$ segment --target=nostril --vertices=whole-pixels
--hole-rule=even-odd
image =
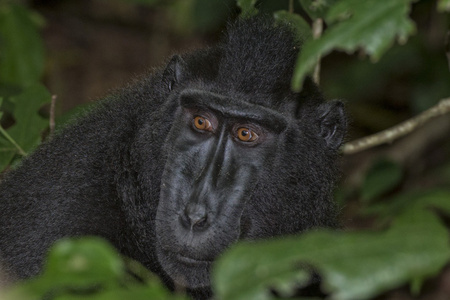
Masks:
[[[192,227],[196,227],[201,228],[205,227],[207,223],[207,217],[205,214],[203,217],[199,217],[191,220]]]
[[[181,216],[181,223],[187,228],[192,229],[190,230],[197,229],[205,229],[208,223],[208,220],[205,208],[203,206],[196,204],[188,204],[185,209],[184,212],[183,216]]]

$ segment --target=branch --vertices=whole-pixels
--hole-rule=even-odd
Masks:
[[[57,96],[55,95],[53,95],[51,99],[50,114],[49,121],[49,125],[50,137],[53,136],[55,129],[55,105]]]
[[[342,152],[345,154],[352,154],[358,152],[386,143],[390,143],[397,139],[410,133],[420,126],[421,126],[429,120],[438,116],[450,113],[450,98],[440,100],[438,104],[423,112],[417,116],[412,118],[393,127],[372,135],[347,143],[342,148]]]
[[[316,40],[320,38],[322,34],[323,30],[323,19],[319,18],[313,21],[312,30],[313,39]],[[314,70],[313,76],[313,80],[318,86],[320,83],[320,67],[321,59],[319,55]]]

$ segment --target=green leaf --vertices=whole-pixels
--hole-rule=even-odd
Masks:
[[[51,102],[51,95],[45,87],[39,84],[35,84],[24,90],[24,92],[17,96],[9,98],[14,102],[15,106],[13,112],[15,123],[12,127],[8,128],[7,132],[25,152],[29,152],[40,143],[42,131],[48,126],[48,121],[39,115],[38,110],[45,104]]]
[[[4,134],[4,130],[1,125],[1,122],[0,125],[0,137],[0,172],[6,168],[8,166],[14,155],[15,148],[11,146],[11,143],[10,143],[5,139]],[[4,98],[0,97],[0,109],[2,109],[3,99]],[[0,122],[3,115],[3,111],[0,111]]]
[[[330,299],[367,299],[409,282],[419,282],[423,279],[436,274],[450,259],[450,250],[447,231],[434,214],[427,210],[413,209],[400,216],[389,230],[380,233],[370,232],[338,232],[327,230],[321,230],[307,233],[302,236],[240,244],[234,247],[217,262],[213,270],[214,288],[218,299],[226,300],[275,299],[270,292],[270,289],[278,290],[281,286],[286,294],[286,285],[305,284],[305,272],[309,272],[308,265],[318,272],[322,279],[322,289],[330,294]]]
[[[450,0],[439,0],[438,3],[437,7],[438,11],[443,12],[450,12]]]
[[[392,161],[385,159],[381,159],[383,160],[376,161],[373,166],[369,169],[364,181],[362,185],[361,195],[363,201],[367,202],[376,198],[388,192],[393,190],[401,181],[403,177],[403,173],[402,169],[400,165]]]
[[[55,284],[83,287],[89,287],[94,284],[105,283],[113,283],[120,278],[123,272],[124,266],[120,258],[112,247],[104,241],[98,238],[86,238],[79,240],[63,239],[56,243],[50,250],[43,276],[50,280]]]
[[[307,41],[304,46],[297,60],[294,74],[292,82],[292,86],[295,91],[300,91],[304,79],[308,72],[312,70],[316,62],[317,58],[325,55],[336,49],[349,52],[353,52],[359,48],[363,48],[373,61],[378,60],[381,56],[392,44],[396,39],[401,43],[405,43],[407,39],[415,30],[415,25],[408,17],[410,9],[411,3],[418,0],[391,0],[387,1],[371,0],[341,0],[330,8],[325,19],[328,24],[332,24],[319,39]]]
[[[450,190],[436,188],[427,190],[411,191],[394,196],[382,202],[371,205],[364,210],[364,214],[371,215],[378,215],[381,219],[381,224],[388,221],[410,209],[414,209],[423,210],[433,208],[438,209],[445,214],[450,215]]]
[[[43,274],[33,279],[20,283],[7,292],[5,299],[9,300],[16,299],[28,300],[48,298],[48,295],[52,295],[51,299],[67,300],[84,299],[99,300],[118,299],[186,299],[186,297],[170,293],[159,281],[155,276],[145,275],[141,282],[137,274],[131,272],[137,268],[127,269],[121,257],[114,248],[105,241],[97,237],[86,237],[79,239],[63,239],[59,241],[51,248]],[[139,265],[139,273],[145,272],[150,273],[147,270],[143,271],[143,267]]]
[[[258,10],[255,7],[257,0],[237,0],[237,4],[238,6],[241,10],[241,15],[245,17],[248,17],[257,14]]]
[[[337,2],[337,0],[299,0],[300,3],[302,7],[309,16],[310,18],[314,20],[320,18],[324,18],[329,8]]]
[[[303,42],[311,38],[312,36],[311,28],[309,25],[300,15],[296,14],[288,13],[290,12],[283,10],[278,11],[274,12],[274,17],[277,22],[285,22],[291,25],[294,29],[296,33],[298,40]]]
[[[44,49],[42,40],[33,21],[34,17],[22,6],[10,4],[12,5],[0,5],[0,81],[10,84],[22,86],[26,86],[39,80],[43,72],[44,62]]]
[[[13,158],[17,149],[0,134],[0,172],[6,168],[9,165]]]

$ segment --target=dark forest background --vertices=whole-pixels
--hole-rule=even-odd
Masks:
[[[46,0],[10,1],[0,0],[0,16],[8,16],[2,9],[14,1],[27,9],[39,30],[35,35],[43,41],[43,56],[42,75],[37,76],[52,96],[56,94],[56,127],[60,126],[86,107],[143,74],[164,66],[173,54],[188,51],[213,44],[225,29],[227,20],[239,17],[240,11],[235,0]],[[327,99],[339,99],[345,102],[350,118],[349,142],[387,129],[413,117],[438,104],[440,100],[450,97],[450,13],[437,10],[437,3],[449,3],[448,0],[423,0],[412,3],[410,16],[416,25],[416,32],[403,44],[396,43],[376,62],[370,61],[363,49],[351,54],[335,51],[322,58],[320,86]],[[385,230],[389,222],[412,206],[435,207],[441,223],[448,231],[450,206],[450,113],[431,119],[408,135],[389,143],[352,154],[342,154],[342,179],[336,190],[336,198],[342,209],[342,225],[347,230]],[[16,125],[14,117],[21,116],[15,109],[13,100],[22,88],[17,82],[8,82],[0,71],[0,106],[1,126],[7,130]],[[420,299],[450,299],[450,268],[440,269],[439,275],[427,277]],[[278,0],[252,1],[261,13],[271,13],[295,5],[291,9],[305,18],[309,23],[313,21],[302,8],[300,1]],[[376,299],[413,299],[411,294],[417,296],[420,289],[411,278],[404,277],[395,290]],[[12,153],[4,160],[0,155],[0,165],[3,169],[2,161],[7,161],[7,170],[17,163],[20,154]],[[50,107],[48,94],[40,113],[44,118],[49,116]],[[0,18],[0,36],[10,30]],[[355,265],[363,265],[365,260],[356,257]],[[382,294],[390,288],[376,288]],[[392,253],[397,254],[402,249],[392,248]],[[435,228],[430,224],[430,239]],[[6,143],[0,136],[0,146]]]

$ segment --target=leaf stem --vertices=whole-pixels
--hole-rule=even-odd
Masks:
[[[25,151],[17,144],[15,140],[11,138],[11,137],[1,125],[0,126],[0,132],[9,142],[15,146],[18,151],[20,155],[25,156],[27,155]]]
[[[323,30],[323,19],[319,18],[313,21],[312,29],[313,39],[316,40],[320,38],[322,34]],[[313,77],[314,82],[318,85],[320,84],[320,70],[321,58],[322,57],[318,56],[314,70]]]

